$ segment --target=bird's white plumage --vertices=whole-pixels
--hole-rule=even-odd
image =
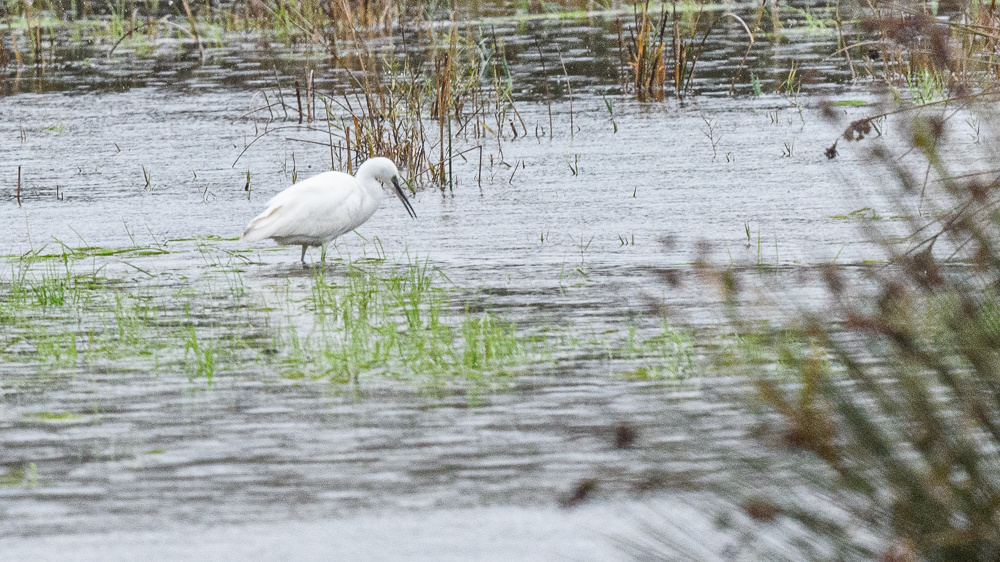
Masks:
[[[340,172],[326,172],[294,184],[271,199],[266,210],[251,221],[243,235],[243,240],[250,241],[272,238],[281,244],[298,244],[317,245],[335,238],[358,227],[374,214],[381,201],[381,186],[375,195],[357,185],[356,177]]]
[[[390,159],[372,158],[363,163],[355,176],[340,172],[325,172],[292,185],[272,198],[263,212],[250,221],[241,238],[249,242],[270,238],[283,245],[303,245],[303,257],[308,246],[324,246],[328,242],[359,227],[371,217],[382,203],[384,185],[394,185],[398,196],[412,216],[415,216],[398,183],[398,171]]]

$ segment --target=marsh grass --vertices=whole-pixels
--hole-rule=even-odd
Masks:
[[[50,67],[58,62],[58,46],[68,43],[106,46],[109,57],[120,47],[142,55],[152,53],[165,43],[180,44],[181,53],[206,59],[206,49],[249,33],[284,43],[287,47],[324,50],[333,55],[339,67],[360,71],[359,86],[387,65],[373,54],[372,44],[384,45],[387,35],[406,43],[431,43],[420,63],[395,61],[396,70],[409,66],[418,78],[433,78],[425,104],[436,106],[427,113],[440,124],[434,143],[438,154],[422,163],[440,180],[444,131],[450,122],[441,119],[448,109],[476,106],[477,96],[459,94],[461,81],[468,76],[465,54],[479,52],[484,60],[489,56],[482,48],[492,42],[494,56],[502,51],[502,38],[492,37],[489,22],[472,16],[484,8],[477,3],[409,5],[389,0],[271,0],[217,5],[185,2],[176,6],[160,3],[37,0],[5,2],[0,47],[0,65]],[[761,37],[780,42],[789,31],[836,34],[838,45],[829,55],[844,57],[853,77],[866,76],[884,82],[901,98],[929,101],[990,87],[1000,71],[995,63],[1000,45],[1000,21],[990,3],[964,2],[938,8],[938,4],[884,3],[796,7],[761,1],[755,8],[731,9],[703,0],[680,0],[658,3],[638,2],[631,6],[609,6],[608,17],[631,13],[631,22],[618,25],[625,89],[640,99],[662,99],[669,87],[679,98],[690,94],[708,38],[724,26],[746,36],[746,51],[738,46],[740,61],[732,75],[731,95],[740,83],[761,92],[761,75],[771,70],[760,67],[751,54]],[[561,3],[493,6],[503,21],[518,21],[540,11],[581,18],[597,6],[591,1],[567,1]],[[372,91],[383,95],[405,80],[396,75],[372,82]],[[351,115],[376,108],[385,111],[382,101],[365,100]],[[509,129],[510,121],[487,122],[494,135]],[[809,68],[800,68],[799,81],[811,75]],[[467,40],[469,32],[489,40]],[[484,84],[490,81],[486,73],[478,73]]]
[[[339,96],[316,92],[307,84],[304,98],[298,86],[294,96],[280,90],[262,93],[264,104],[249,111],[256,136],[243,150],[249,150],[260,138],[296,128],[303,136],[287,140],[327,146],[331,168],[353,173],[362,162],[372,156],[390,157],[405,174],[411,189],[430,184],[453,189],[458,179],[453,175],[454,159],[468,159],[464,154],[494,146],[499,162],[503,165],[503,140],[529,134],[513,102],[513,81],[503,41],[486,28],[450,26],[420,30],[414,36],[402,34],[420,45],[408,45],[401,55],[387,50],[377,41],[358,32],[351,36],[355,50],[337,60],[348,72],[353,88]],[[272,125],[274,120],[296,120],[304,125]],[[413,56],[410,51],[421,51],[421,56]],[[323,109],[313,111],[314,103]]]
[[[644,101],[648,98],[664,99],[667,69],[664,56],[667,16],[664,10],[658,19],[650,13],[648,0],[634,15],[634,27],[630,29],[629,41],[623,45],[628,51],[628,64],[632,71],[632,89],[639,101]],[[675,53],[675,68],[679,73],[686,62],[686,51],[683,43]],[[678,94],[680,90],[679,85],[683,79],[675,74],[675,84]]]
[[[558,372],[560,362],[585,358],[607,363],[612,372],[628,371],[627,379],[685,378],[694,367],[694,341],[689,334],[664,323],[659,330],[633,328],[583,337],[578,327],[512,320],[502,308],[495,307],[475,288],[457,287],[427,260],[389,259],[377,245],[378,257],[357,259],[271,282],[249,284],[244,278],[247,268],[265,268],[214,240],[171,241],[149,248],[71,248],[61,243],[54,255],[40,251],[4,259],[7,273],[0,281],[0,359],[10,366],[10,385],[70,378],[89,371],[141,373],[211,385],[235,376],[274,379],[327,381],[334,384],[361,384],[377,378],[394,379],[428,389],[458,386],[479,393],[511,388],[517,376],[527,372]],[[186,255],[201,265],[179,281],[176,275],[159,273],[158,260]]]
[[[77,421],[83,418],[81,415],[70,412],[61,412],[39,411],[37,412],[32,412],[24,415],[24,418],[30,421],[36,421],[48,423],[69,423]]]
[[[323,270],[316,270],[304,308],[313,315],[308,327],[288,327],[279,339],[278,346],[292,350],[284,367],[285,377],[329,378],[341,382],[357,381],[361,375],[379,373],[397,378],[422,381],[433,386],[458,379],[494,386],[509,369],[515,370],[539,361],[538,343],[518,333],[516,326],[493,313],[474,314],[458,307],[453,290],[440,286],[446,280],[440,272],[429,270],[426,262],[386,268],[350,266],[347,275],[336,283],[330,281]]]
[[[622,84],[625,91],[631,90],[639,101],[664,99],[668,82],[672,85],[675,97],[682,98],[690,94],[698,63],[703,54],[710,35],[727,21],[746,34],[748,45],[732,78],[731,95],[745,68],[745,64],[758,35],[762,33],[762,22],[767,2],[761,3],[753,27],[733,11],[721,11],[718,4],[702,0],[676,0],[659,4],[660,11],[658,17],[650,8],[650,2],[633,4],[633,21],[626,38],[619,20],[619,47],[623,53],[623,63],[629,67],[632,80]],[[760,84],[752,72],[750,76],[754,92],[759,95]]]
[[[130,259],[152,259],[167,252],[145,248],[115,249],[85,248],[73,250],[62,244],[62,252],[56,255],[39,252],[7,260],[11,274],[0,283],[0,318],[6,327],[0,338],[0,357],[27,367],[58,368],[68,373],[97,364],[106,368],[126,365],[130,368],[147,368],[153,371],[176,363],[190,367],[191,377],[211,377],[215,347],[221,346],[235,354],[234,348],[247,348],[251,341],[246,337],[219,337],[204,344],[198,338],[203,325],[212,325],[215,318],[198,296],[175,291],[170,284],[143,270],[139,278],[106,276],[104,269],[124,256]],[[230,284],[224,293],[207,281],[209,298],[227,297],[232,307],[240,308],[242,294]]]
[[[0,63],[30,64],[42,67],[55,63],[57,42],[70,38],[73,42],[108,45],[109,56],[120,49],[147,55],[166,42],[183,43],[188,54],[196,53],[204,61],[207,47],[218,46],[229,38],[251,34],[292,47],[324,51],[336,56],[353,51],[362,41],[388,36],[409,25],[415,35],[425,31],[434,32],[438,22],[479,21],[483,9],[495,16],[498,7],[504,18],[519,21],[529,14],[520,14],[518,5],[484,6],[480,2],[426,3],[409,4],[393,0],[261,0],[250,2],[206,3],[183,0],[175,4],[157,1],[141,3],[125,0],[97,2],[85,0],[5,0],[0,11],[10,42],[0,41]],[[540,6],[545,12],[582,17],[595,8],[594,0],[569,0]]]
[[[320,45],[335,50],[338,35],[353,32],[356,28],[387,29],[398,19],[400,3],[383,0],[335,0],[328,2],[313,0],[276,0],[218,5],[183,1],[175,5],[157,2],[142,4],[120,0],[102,3],[83,0],[72,2],[73,9],[65,1],[6,1],[6,16],[11,28],[26,29],[28,38],[70,26],[80,39],[110,41],[113,51],[120,45],[132,48],[154,45],[159,39],[169,39],[171,34],[182,35],[193,43],[204,58],[203,42],[228,34],[250,32],[268,35],[286,44],[303,43]],[[37,54],[42,49],[36,45],[33,50]]]
[[[26,463],[21,467],[16,467],[8,469],[5,473],[0,474],[0,487],[11,487],[36,488],[40,485],[36,463]]]
[[[610,360],[626,360],[639,364],[632,370],[621,373],[626,378],[632,380],[681,379],[691,376],[696,368],[696,353],[693,334],[686,330],[672,325],[667,319],[663,319],[657,334],[643,337],[636,325],[629,326],[623,337],[611,340],[607,352]]]

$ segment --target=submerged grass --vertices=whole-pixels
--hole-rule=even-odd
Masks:
[[[13,385],[30,384],[35,378],[70,377],[97,369],[103,372],[144,372],[154,376],[181,377],[216,385],[224,375],[323,380],[347,385],[382,376],[432,388],[456,385],[488,390],[511,386],[514,376],[531,371],[557,371],[558,358],[597,357],[632,367],[634,380],[686,376],[692,365],[691,337],[664,324],[659,335],[629,327],[626,337],[574,338],[572,326],[520,325],[482,301],[476,289],[455,288],[444,274],[425,261],[355,260],[328,270],[317,266],[307,277],[296,276],[262,287],[249,287],[244,279],[245,267],[257,267],[244,256],[218,247],[213,241],[197,240],[182,244],[171,241],[171,259],[187,252],[203,264],[199,276],[157,275],[159,254],[123,259],[120,252],[88,248],[86,252],[62,250],[56,257],[38,252],[5,260],[8,273],[0,282],[0,360],[12,365],[13,378],[6,382]]]
[[[279,340],[279,345],[293,350],[285,364],[283,374],[287,377],[329,378],[340,382],[357,381],[362,374],[377,373],[404,379],[417,379],[431,385],[442,384],[455,378],[488,383],[487,378],[506,375],[507,371],[538,362],[542,356],[535,343],[517,332],[515,325],[492,313],[475,314],[459,308],[450,291],[439,286],[445,279],[440,272],[429,270],[425,262],[381,270],[350,266],[345,278],[334,284],[320,268],[314,272],[310,295],[304,304],[313,317],[307,326],[288,326]]]
[[[626,378],[632,380],[679,379],[689,377],[695,369],[695,352],[693,334],[673,326],[664,318],[658,334],[644,338],[640,337],[638,328],[634,326],[629,327],[624,337],[619,341],[612,342],[612,347],[608,349],[609,358],[617,360],[631,360],[641,363],[635,369],[621,374]]]
[[[21,467],[9,468],[5,473],[0,474],[0,487],[11,487],[38,488],[39,484],[38,472],[35,463],[26,463]]]

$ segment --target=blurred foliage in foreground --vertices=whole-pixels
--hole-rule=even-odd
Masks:
[[[882,545],[876,550],[848,549],[888,560],[1000,560],[1000,217],[997,194],[999,174],[994,162],[1000,139],[983,131],[996,130],[995,94],[983,92],[932,107],[913,108],[895,113],[888,122],[894,134],[859,142],[874,180],[897,186],[882,193],[900,221],[866,220],[863,226],[866,238],[886,252],[885,262],[842,267],[831,264],[821,268],[827,297],[778,329],[745,318],[737,277],[732,271],[720,273],[738,331],[753,340],[759,354],[751,376],[765,403],[781,418],[783,445],[810,453],[820,461],[808,469],[821,479],[833,476],[833,503],[867,528]],[[843,526],[825,517],[824,509],[778,496],[773,499],[769,520],[782,514],[799,520],[818,533],[847,543],[853,540]],[[964,134],[971,119],[980,125],[975,136]],[[856,137],[857,121],[849,125],[844,135]]]

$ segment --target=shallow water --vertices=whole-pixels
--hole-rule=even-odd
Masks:
[[[623,503],[612,508],[585,507],[569,512],[548,508],[491,507],[472,509],[442,509],[430,511],[366,515],[349,519],[307,520],[296,519],[272,524],[220,525],[207,528],[179,525],[166,529],[139,531],[124,530],[109,534],[83,534],[12,541],[0,538],[0,544],[8,555],[17,559],[58,560],[57,553],[71,547],[76,561],[153,558],[166,561],[198,559],[313,560],[475,560],[512,559],[528,561],[570,560],[627,560],[609,540],[617,534],[626,535],[634,524],[636,510],[649,509],[641,503]],[[683,512],[689,532],[696,532],[703,538],[712,534],[712,525],[690,506],[678,503],[670,506],[674,516]],[[722,560],[703,548],[704,560]],[[127,554],[113,544],[128,544]],[[448,532],[428,533],[428,529],[442,529]],[[190,541],[192,533],[199,539]]]
[[[777,464],[788,460],[748,436],[756,420],[730,401],[741,383],[700,370],[683,380],[636,381],[623,376],[637,361],[593,351],[634,326],[644,335],[657,332],[661,304],[694,326],[717,327],[724,316],[716,289],[700,280],[693,267],[700,241],[710,241],[715,262],[773,265],[762,275],[747,267],[747,279],[789,308],[818,302],[811,266],[834,259],[847,264],[880,257],[845,214],[879,202],[859,156],[842,143],[834,161],[822,154],[841,132],[822,118],[819,103],[826,96],[874,101],[866,87],[842,85],[846,70],[826,60],[831,38],[794,36],[788,44],[768,46],[774,77],[788,72],[782,61],[814,61],[821,74],[797,99],[701,96],[644,105],[615,94],[607,25],[585,21],[498,29],[508,43],[516,78],[525,78],[516,106],[529,131],[547,128],[549,118],[530,39],[543,32],[561,44],[578,93],[572,111],[562,94],[552,108],[556,134],[508,139],[485,147],[481,181],[477,150],[456,164],[453,190],[420,185],[414,222],[393,199],[357,232],[338,242],[326,275],[343,276],[347,260],[387,255],[389,261],[425,260],[457,286],[455,300],[498,312],[528,332],[556,328],[597,345],[555,347],[556,360],[537,362],[487,388],[464,384],[428,385],[376,375],[351,384],[283,378],[274,362],[237,360],[212,382],[190,377],[168,360],[162,371],[109,360],[42,367],[20,358],[0,365],[0,471],[31,466],[34,473],[1,488],[3,549],[42,556],[57,534],[92,557],[129,558],[146,549],[178,557],[214,551],[274,553],[293,546],[308,560],[313,548],[328,548],[325,532],[343,532],[343,552],[362,558],[373,533],[392,548],[385,558],[412,559],[436,552],[442,560],[469,540],[483,549],[457,551],[452,557],[522,559],[527,544],[572,558],[607,559],[608,542],[579,527],[594,524],[604,532],[636,530],[629,522],[608,526],[621,506],[648,489],[705,490],[728,483],[744,460],[764,454]],[[330,148],[289,140],[326,138],[303,127],[264,137],[241,155],[265,121],[247,117],[279,71],[285,86],[316,58],[278,57],[255,42],[224,47],[202,66],[181,54],[140,57],[130,54],[23,74],[15,88],[8,75],[0,107],[0,254],[55,253],[66,247],[156,247],[158,255],[131,254],[74,260],[75,271],[97,270],[139,292],[144,285],[182,293],[201,323],[231,334],[260,333],[261,310],[284,285],[299,303],[314,279],[297,264],[298,249],[236,242],[245,223],[292,180],[330,168]],[[707,55],[697,90],[723,94],[739,38],[736,34]],[[592,505],[581,511],[556,510],[588,478],[597,483]],[[246,296],[234,301],[204,288],[237,269]],[[637,431],[635,446],[615,448],[616,427],[623,423]],[[347,83],[333,69],[317,77],[318,87],[333,91]],[[203,546],[184,545],[184,535],[211,526]],[[872,108],[844,106],[844,122],[868,114]],[[681,286],[664,283],[663,268],[679,271]],[[107,540],[140,545],[136,551],[106,546]],[[610,116],[601,93],[610,91],[615,113]],[[21,205],[15,200],[18,166],[22,176]],[[74,414],[51,420],[41,412]],[[249,169],[252,191],[243,190]]]
[[[356,50],[345,40],[335,47],[341,61],[324,46],[275,34],[224,32],[216,27],[203,30],[204,61],[192,38],[161,30],[154,39],[141,36],[117,45],[106,23],[93,22],[74,34],[58,28],[42,39],[42,58],[36,66],[32,52],[25,52],[25,64],[19,68],[10,65],[0,77],[0,93],[67,91],[91,93],[166,86],[181,92],[198,92],[223,86],[254,89],[281,83],[287,89],[297,79],[304,87],[309,70],[314,70],[317,89],[339,92],[353,85],[345,65],[357,65]],[[575,93],[618,94],[629,73],[619,35],[627,38],[637,16],[629,6],[568,5],[563,13],[557,4],[525,8],[519,3],[487,2],[458,9],[461,34],[469,34],[483,48],[501,44],[519,100],[546,98],[545,77],[549,78],[548,96],[561,100],[569,93],[564,83],[558,83],[565,70]],[[793,68],[802,79],[802,93],[821,94],[840,92],[853,77],[850,66],[840,57],[830,55],[837,50],[837,37],[828,20],[825,27],[810,26],[800,11],[784,13],[781,40],[760,36],[744,61],[748,39],[743,27],[732,18],[722,17],[723,5],[710,5],[702,14],[699,36],[714,24],[700,51],[690,93],[715,95],[752,94],[751,72],[764,93],[775,92]],[[427,21],[411,18],[391,35],[378,32],[372,42],[387,52],[421,61],[428,55]],[[723,8],[753,23],[759,3],[734,1]],[[816,17],[831,17],[829,5],[816,2],[796,2],[792,10],[808,9]],[[427,14],[432,29],[446,29],[449,14]],[[661,6],[669,13],[672,7],[653,5],[649,12],[658,20]],[[734,87],[732,75],[742,67],[743,71]],[[21,46],[31,41],[20,37]]]

